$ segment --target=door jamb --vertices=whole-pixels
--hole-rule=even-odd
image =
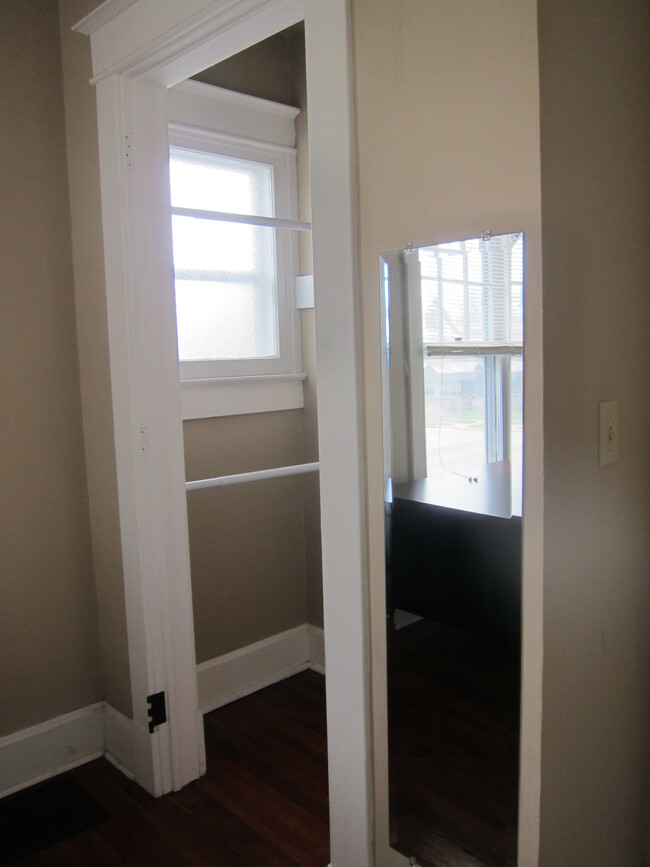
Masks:
[[[203,734],[196,693],[195,663],[171,255],[168,176],[162,165],[167,153],[166,88],[212,63],[304,17],[306,33],[316,309],[316,346],[319,365],[318,400],[329,757],[331,864],[372,865],[372,809],[364,460],[362,450],[362,396],[360,319],[356,243],[356,193],[348,0],[212,0],[157,0],[154,14],[149,0],[110,0],[75,28],[90,35],[97,92],[110,356],[129,650],[133,696],[136,779],[156,795],[180,787],[198,776],[204,768]],[[148,735],[145,695],[163,689],[168,693],[169,724]]]

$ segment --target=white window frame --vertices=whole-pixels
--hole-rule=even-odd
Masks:
[[[459,357],[477,358],[483,362],[485,418],[485,463],[511,459],[511,356],[523,357],[523,340],[512,339],[504,343],[467,340],[460,345],[427,343],[422,340],[422,329],[417,333],[418,349],[423,351],[423,359]],[[414,449],[423,454],[426,467],[426,442],[425,427],[418,418],[413,420]],[[421,284],[422,278],[418,261],[410,266],[416,270],[416,279],[411,278],[421,305]],[[419,315],[423,315],[420,306]],[[422,396],[424,391],[422,379]]]
[[[309,224],[297,222],[297,183],[294,121],[299,109],[193,81],[185,81],[169,90],[169,146],[270,165],[273,167],[274,218],[265,222],[275,230],[277,328],[278,355],[271,358],[223,359],[179,362],[183,419],[188,419],[300,408],[304,405],[302,387],[305,376],[301,371],[300,338],[300,321],[295,301],[295,281],[298,270],[298,252],[297,231],[310,229]],[[252,218],[244,221],[252,225],[256,221]]]

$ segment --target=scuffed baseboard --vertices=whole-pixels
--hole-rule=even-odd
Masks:
[[[323,630],[307,623],[295,628],[197,665],[197,679],[200,712],[206,713],[308,668],[324,673],[325,664]]]

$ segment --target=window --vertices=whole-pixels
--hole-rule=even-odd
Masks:
[[[470,476],[484,463],[506,460],[521,462],[522,444],[523,261],[523,235],[513,234],[438,245],[417,251],[421,287],[427,472],[437,468]]]
[[[198,377],[215,362],[251,359],[274,359],[278,357],[276,259],[273,230],[257,226],[248,221],[252,215],[274,216],[272,166],[172,146],[170,150],[170,171],[179,357],[186,377],[189,368]],[[247,215],[247,221],[242,223],[212,219],[217,212]],[[203,209],[206,217],[183,216],[180,209]]]
[[[297,201],[293,120],[298,110],[188,81],[170,91],[170,179],[179,361],[185,418],[302,407],[302,376],[300,369],[298,318],[295,301],[295,279],[297,271],[297,231],[310,228],[296,221]]]

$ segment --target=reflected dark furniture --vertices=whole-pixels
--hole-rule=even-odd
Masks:
[[[394,486],[390,523],[390,561],[389,596],[391,608],[398,608],[440,623],[502,640],[514,649],[519,647],[521,627],[521,560],[522,552],[520,495],[512,499],[511,490],[522,491],[519,478],[512,483],[509,463],[504,462],[484,465],[476,481],[444,472],[434,477]]]

